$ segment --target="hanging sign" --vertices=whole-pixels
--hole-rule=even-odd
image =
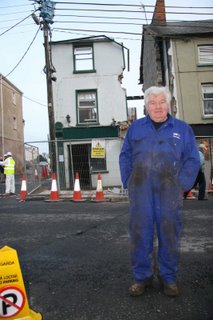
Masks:
[[[13,249],[7,246],[0,249],[0,319],[7,319],[16,320],[14,319],[23,320],[38,320],[42,319],[41,314],[35,312],[29,308],[27,297],[21,271],[19,262],[16,250]]]
[[[105,158],[105,140],[101,139],[92,139],[92,147],[91,158]]]

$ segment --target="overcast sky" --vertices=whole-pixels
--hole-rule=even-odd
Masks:
[[[35,23],[31,17],[31,13],[38,7],[33,0],[0,0],[0,72],[5,76],[16,86],[23,92],[23,115],[25,122],[25,141],[31,142],[36,141],[47,140],[49,129],[47,108],[46,79],[43,69],[45,64],[45,60],[43,42],[43,33]],[[150,21],[156,0],[117,0],[113,1],[99,0],[79,0],[76,5],[73,1],[58,0],[56,6],[54,22],[51,26],[52,30],[52,41],[77,38],[88,36],[105,35],[113,38],[118,42],[122,42],[130,51],[130,72],[125,71],[124,76],[123,85],[127,90],[127,95],[142,95],[141,86],[138,85],[141,42],[142,24],[150,23]],[[168,21],[213,19],[213,0],[165,0]],[[139,101],[134,101],[130,106],[137,107],[138,112],[138,116],[142,116],[143,108],[143,102]],[[212,7],[212,9],[197,9],[194,7]],[[95,3],[100,5],[87,5],[85,3]],[[114,6],[117,4],[122,4],[125,6]],[[168,8],[175,5],[179,7]],[[102,4],[108,4],[108,6],[101,5]],[[131,4],[136,6],[126,6]],[[66,2],[66,4],[59,3]]]

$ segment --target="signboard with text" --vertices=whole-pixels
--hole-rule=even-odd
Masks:
[[[105,158],[105,140],[101,139],[92,139],[92,147],[91,158]]]

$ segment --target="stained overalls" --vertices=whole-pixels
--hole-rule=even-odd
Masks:
[[[157,131],[148,115],[134,122],[128,129],[120,155],[119,161],[122,181],[124,188],[128,188],[130,204],[130,208],[129,231],[131,243],[131,256],[133,276],[136,282],[142,282],[153,275],[152,260],[153,248],[155,229],[156,228],[158,243],[158,254],[157,258],[159,275],[164,283],[170,284],[176,282],[176,275],[178,268],[180,237],[181,226],[182,200],[183,191],[188,190],[192,187],[197,175],[200,166],[198,150],[195,138],[193,133],[191,127],[184,122],[169,116],[169,118]]]

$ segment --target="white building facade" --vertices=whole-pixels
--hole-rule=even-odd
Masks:
[[[57,159],[60,184],[61,188],[68,188],[72,187],[75,179],[76,172],[78,172],[81,185],[86,189],[95,187],[97,182],[97,173],[101,173],[103,187],[112,186],[121,186],[118,159],[121,147],[121,142],[118,123],[127,120],[127,112],[126,91],[122,86],[123,72],[125,68],[125,55],[129,51],[123,45],[105,36],[92,37],[53,42],[51,44],[52,61],[54,65],[53,69],[56,73],[57,80],[53,82],[54,113],[57,143],[58,158]]]

